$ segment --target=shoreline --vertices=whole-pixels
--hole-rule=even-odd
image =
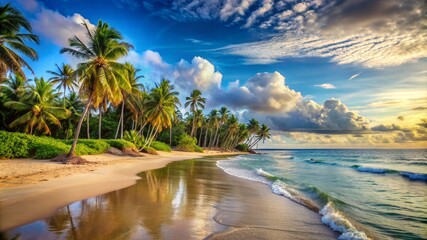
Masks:
[[[59,208],[52,215],[4,232],[5,236],[20,236],[27,239],[41,239],[74,238],[87,239],[91,238],[102,239],[116,238],[125,239],[268,239],[337,239],[338,234],[321,223],[319,215],[298,204],[280,196],[273,194],[268,186],[230,175],[225,172],[215,164],[222,158],[206,158],[172,162],[163,168],[138,174],[141,179],[131,186],[79,201],[75,201],[70,205]]]
[[[172,162],[214,156],[228,156],[232,155],[245,154],[240,152],[224,152],[208,151],[204,153],[193,153],[173,151],[172,153],[159,152],[159,155],[145,155],[141,157],[117,156],[107,154],[84,156],[88,160],[94,162],[102,158],[109,157],[110,162],[94,165],[90,164],[81,166],[59,164],[45,161],[25,159],[20,162],[34,173],[40,173],[37,178],[44,177],[42,180],[36,183],[29,181],[17,186],[12,187],[0,188],[0,231],[4,231],[50,215],[59,208],[76,201],[127,187],[133,185],[139,178],[136,174],[146,171],[161,168]],[[49,171],[45,174],[36,171],[29,163],[40,164],[48,164],[61,167],[53,168],[53,172]],[[21,161],[16,159],[14,160],[6,160],[0,161],[1,176],[7,175],[1,166],[9,163],[4,161]],[[66,171],[68,175],[57,177],[62,171]],[[68,172],[69,167],[77,172]],[[19,170],[25,172],[24,166]]]

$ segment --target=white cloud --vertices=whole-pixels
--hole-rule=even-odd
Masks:
[[[255,1],[256,0],[226,0],[221,10],[220,11],[220,17],[222,21],[226,21],[231,17],[237,14],[237,18],[244,16],[246,12],[249,8]]]
[[[252,26],[256,21],[258,17],[262,16],[271,10],[272,10],[274,2],[273,0],[263,0],[262,5],[261,7],[254,11],[246,21],[246,24],[242,27],[248,28]]]
[[[359,73],[353,75],[349,78],[348,79],[348,80],[352,80],[356,78],[361,74]]]
[[[289,87],[285,85],[285,78],[279,72],[274,72],[272,73],[258,73],[241,86],[236,84],[232,84],[229,89],[217,93],[215,101],[236,108],[243,108],[250,109],[257,112],[264,113],[273,113],[289,111],[294,108],[297,103],[303,99],[300,93],[290,89]]]
[[[295,5],[294,4],[293,10],[299,13],[305,12],[309,6],[309,4],[305,2],[301,2],[299,3]]]
[[[326,89],[334,89],[336,88],[333,84],[327,83],[323,83],[325,84],[313,85],[319,87]]]
[[[86,30],[82,24],[84,22],[88,23],[90,29],[94,29],[96,27],[87,20],[81,14],[75,13],[71,16],[64,16],[58,12],[45,8],[41,8],[41,11],[36,14],[36,18],[31,22],[34,27],[34,31],[44,37],[50,40],[54,43],[59,46],[64,47],[68,46],[68,39],[75,35],[82,39],[86,39]]]

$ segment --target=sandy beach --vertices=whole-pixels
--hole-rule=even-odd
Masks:
[[[11,229],[4,232],[6,237],[19,236],[23,239],[102,239],[201,239],[205,238],[212,239],[336,239],[338,235],[320,222],[320,215],[283,197],[271,193],[271,189],[266,185],[249,181],[229,175],[216,166],[216,161],[224,158],[208,158],[176,162],[183,157],[172,154],[176,156],[162,156],[163,160],[155,160],[146,168],[158,170],[144,171],[136,176],[138,164],[131,164],[133,169],[108,170],[110,166],[79,175],[85,177],[100,174],[107,174],[111,180],[94,177],[81,179],[74,175],[38,183],[37,194],[32,194],[23,199],[22,194],[31,190],[21,191],[26,186],[2,189],[9,190],[9,200],[2,192],[2,229]],[[59,189],[52,189],[49,183],[62,184],[63,180],[84,181],[88,184],[68,185]],[[16,215],[25,216],[26,209],[21,209],[28,205],[32,210],[32,218],[28,215],[26,220],[17,219]],[[115,191],[102,189],[106,186],[122,186],[120,190]],[[82,197],[86,189],[90,189],[89,198]],[[19,224],[3,226],[11,220]],[[5,201],[10,204],[4,213]],[[75,194],[79,195],[79,199],[72,199]],[[44,213],[36,210],[45,208]],[[25,224],[34,220],[39,220],[29,224]],[[68,202],[61,201],[67,197]],[[45,185],[44,190],[39,187]],[[8,216],[7,222],[3,219]],[[98,181],[93,183],[91,179]]]
[[[160,151],[158,155],[145,155],[141,157],[119,156],[107,154],[82,156],[91,163],[84,165],[68,165],[51,162],[47,160],[22,159],[0,160],[0,231],[6,230],[31,221],[51,215],[55,210],[72,202],[105,193],[132,185],[140,178],[135,174],[145,171],[163,167],[173,161],[213,156],[236,154],[243,154],[238,152],[232,153],[228,152],[207,151],[203,153],[193,153],[174,151],[170,153]]]

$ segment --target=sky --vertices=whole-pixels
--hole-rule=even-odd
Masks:
[[[34,33],[40,36],[41,44],[33,47],[39,52],[39,61],[30,62],[36,76],[50,77],[45,71],[55,69],[55,64],[69,63],[76,67],[80,60],[59,53],[60,48],[68,46],[68,39],[75,35],[85,39],[84,28],[80,25],[85,20],[93,29],[99,20],[104,21],[121,32],[126,40],[134,46],[125,59],[137,66],[145,77],[142,81],[149,86],[163,78],[171,79],[183,99],[194,89],[199,89],[207,99],[206,113],[213,108],[229,107],[243,123],[254,117],[271,128],[272,138],[258,147],[269,148],[427,148],[427,3],[422,0],[255,0],[90,0],[12,0],[12,4],[30,20]],[[9,1],[0,0],[3,5]]]

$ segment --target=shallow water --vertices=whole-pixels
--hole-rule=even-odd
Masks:
[[[0,234],[0,239],[98,239],[202,239],[209,236],[210,239],[319,239],[334,239],[338,235],[321,223],[319,216],[306,208],[279,196],[270,195],[270,189],[265,185],[257,184],[228,175],[216,166],[217,159],[191,160],[171,163],[164,168],[138,174],[141,178],[136,184],[126,188],[91,198],[75,202],[58,210],[53,216],[20,226]]]
[[[427,150],[292,150],[275,151],[262,151],[257,155],[235,157],[227,161],[218,162],[218,165],[230,174],[257,181],[270,185],[273,193],[283,196],[308,207],[321,215],[324,224],[342,233],[341,238],[346,239],[358,238],[395,239],[427,239]]]

